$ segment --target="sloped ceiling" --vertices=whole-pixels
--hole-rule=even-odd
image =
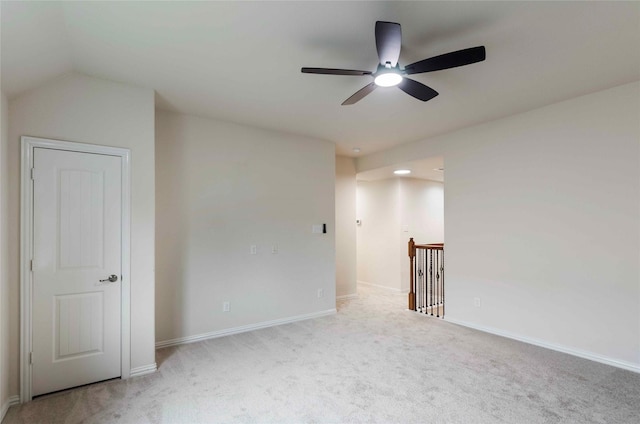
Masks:
[[[1,79],[3,92],[11,98],[69,71],[156,89],[158,108],[203,116],[332,141],[341,155],[359,156],[640,79],[640,2],[5,2],[1,6]],[[424,104],[395,88],[379,89],[354,106],[340,106],[341,102],[370,81],[370,77],[349,77],[300,74],[301,66],[375,70],[377,59],[374,37],[375,20],[399,21],[404,35],[400,65],[451,51],[485,44],[488,60],[464,67],[419,75],[415,79],[436,89],[441,95]],[[358,155],[351,150],[355,147],[362,149]]]

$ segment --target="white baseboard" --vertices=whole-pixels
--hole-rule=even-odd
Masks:
[[[354,299],[358,298],[357,292],[353,294],[350,294],[346,295],[336,296],[336,300],[345,300]]]
[[[2,406],[0,412],[0,423],[1,423],[9,409],[12,405],[16,405],[20,403],[20,399],[19,396],[15,395],[16,396],[10,396],[5,402]]]
[[[448,322],[470,328],[504,337],[526,343],[534,345],[586,359],[634,372],[640,373],[640,365],[603,356],[589,352],[554,344],[541,340],[523,336],[490,327],[486,327],[455,319],[447,316],[443,319]]]
[[[153,373],[157,371],[157,363],[147,365],[133,368],[130,371],[130,377],[136,377]]]
[[[268,321],[211,332],[192,336],[178,338],[162,341],[156,343],[156,349],[185,344],[231,335],[247,332],[270,327],[301,321],[336,314],[336,308],[328,310],[302,315]]]
[[[373,287],[389,291],[396,293],[403,294],[409,293],[409,289],[401,289],[380,285],[358,280],[357,283],[358,285],[362,285],[366,286]]]

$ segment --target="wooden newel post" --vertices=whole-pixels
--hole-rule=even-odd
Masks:
[[[410,261],[410,273],[409,271],[410,279],[410,291],[408,294],[408,309],[415,311],[416,309],[416,296],[414,288],[415,284],[414,277],[414,265],[416,253],[414,238],[410,238],[408,245],[408,253]]]

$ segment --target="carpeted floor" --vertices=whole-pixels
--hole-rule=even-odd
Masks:
[[[640,375],[556,352],[464,328],[404,310],[406,295],[398,295],[360,286],[358,299],[339,302],[336,315],[157,351],[159,372],[125,381],[114,380],[39,398],[28,404],[11,407],[3,423],[254,423],[469,423],[640,423]]]

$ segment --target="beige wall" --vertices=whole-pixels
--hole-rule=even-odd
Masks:
[[[573,99],[521,114],[438,137],[401,146],[389,151],[358,159],[358,170],[362,171],[414,159],[443,155],[446,163],[446,194],[445,198],[447,319],[640,371],[640,83],[636,82]],[[481,307],[474,307],[474,298],[481,298]]]
[[[7,194],[8,183],[8,102],[4,94],[0,92],[1,101],[0,130],[0,420],[11,395],[9,388],[10,381],[9,376],[10,365],[9,358],[10,347],[9,332],[11,317],[9,311],[9,285],[8,262],[9,251],[8,236]]]
[[[356,295],[356,290],[356,201],[356,176],[354,159],[348,157],[336,156],[336,188],[335,192],[336,240],[336,293],[338,297],[343,296]]]
[[[410,282],[408,248],[407,247],[409,239],[413,238],[415,242],[420,244],[439,243],[444,242],[444,186],[441,182],[408,178],[402,178],[399,185],[400,193],[400,221],[401,229],[400,244],[397,249],[400,257],[400,273],[401,289],[408,292]]]
[[[371,182],[357,181],[357,199],[356,214],[361,223],[357,228],[357,278],[358,282],[392,289],[397,291],[401,291],[400,270],[400,257],[398,247],[401,241],[400,220],[400,179],[387,179]]]
[[[358,282],[383,287],[398,291],[408,292],[409,286],[407,243],[412,236],[416,243],[443,243],[443,184],[439,182],[409,178],[392,178],[378,181],[357,181],[357,216],[363,223],[357,228]]]
[[[9,119],[10,123],[8,152],[9,158],[9,246],[19,246],[20,136],[25,135],[62,140],[129,148],[131,152],[131,213],[131,369],[153,365],[155,361],[154,338],[154,194],[154,92],[149,89],[144,89],[75,74],[70,74],[11,100],[9,104]],[[19,271],[18,248],[12,248],[9,257],[9,294],[11,323],[10,334],[10,395],[17,395],[19,380]]]
[[[335,310],[335,149],[332,143],[202,118],[157,110],[156,120],[157,254],[156,330],[158,342],[171,343],[190,340],[226,330]],[[312,224],[327,224],[328,234],[311,234]],[[230,312],[223,312],[224,301],[230,302]],[[250,255],[250,245],[257,245],[257,254]],[[322,289],[325,295],[318,300],[317,289]],[[278,253],[272,254],[272,246],[277,246]]]

